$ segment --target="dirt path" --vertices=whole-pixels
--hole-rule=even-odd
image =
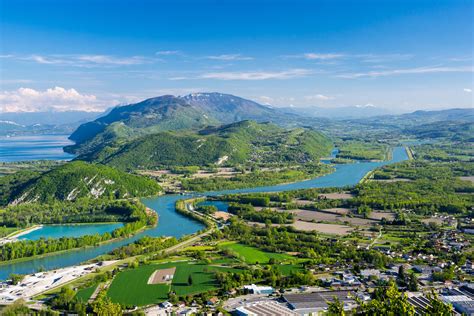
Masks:
[[[378,236],[371,242],[367,248],[368,249],[370,249],[378,240],[379,239],[382,237],[382,231],[380,228]]]

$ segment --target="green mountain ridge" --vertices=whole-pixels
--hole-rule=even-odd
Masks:
[[[164,131],[172,131],[193,129],[197,130],[208,126],[212,126],[250,119],[258,121],[281,121],[289,116],[278,111],[249,100],[226,94],[216,93],[201,93],[180,97],[167,95],[145,100],[139,103],[116,107],[107,114],[93,121],[81,125],[69,138],[77,143],[64,148],[68,152],[85,156],[109,146],[115,146],[133,138]]]
[[[9,204],[16,204],[32,202],[49,202],[53,200],[73,201],[85,197],[93,199],[106,198],[114,199],[137,197],[158,194],[162,188],[153,180],[140,176],[128,174],[118,170],[106,166],[87,163],[82,161],[73,161],[53,169],[44,173],[28,172],[22,172],[0,178],[0,185],[2,188],[0,198],[0,203],[4,205]]]
[[[108,147],[94,154],[93,161],[101,163],[125,170],[130,170],[139,168],[157,168],[177,166],[210,166],[244,164],[264,164],[304,163],[317,160],[330,153],[332,142],[324,135],[314,130],[302,128],[287,130],[270,123],[259,123],[252,121],[242,121],[236,123],[215,127],[211,127],[198,131],[162,132],[144,136],[126,143],[116,148]]]

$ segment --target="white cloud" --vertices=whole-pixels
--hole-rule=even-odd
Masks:
[[[472,93],[472,89],[466,88],[464,88],[463,91],[467,93]]]
[[[62,59],[54,58],[47,57],[39,55],[33,55],[26,57],[22,58],[18,58],[20,59],[33,61],[37,63],[44,64],[56,64],[67,63],[67,61]]]
[[[29,112],[52,111],[69,111],[73,110],[90,111],[99,111],[114,103],[105,103],[101,101],[94,95],[81,94],[73,88],[67,89],[60,87],[55,87],[43,91],[27,88],[20,88],[16,90],[0,92],[0,112]]]
[[[161,51],[157,51],[155,54],[155,55],[160,56],[167,56],[178,55],[182,55],[182,52],[177,50],[165,50]]]
[[[136,65],[143,64],[149,62],[149,60],[141,56],[121,57],[115,57],[107,55],[81,55],[77,57],[77,60],[85,62],[97,64],[116,65]]]
[[[403,61],[411,59],[415,56],[411,54],[360,54],[358,55],[354,55],[354,57],[359,58],[360,58],[362,62],[371,63],[377,63],[390,62]]]
[[[325,101],[334,99],[334,97],[324,95],[320,94],[316,94],[316,95],[305,96],[305,99],[310,101],[315,100]]]
[[[218,72],[206,73],[198,77],[204,79],[229,80],[252,80],[285,79],[289,79],[303,77],[308,75],[312,73],[312,71],[305,69],[290,69],[290,70],[275,72],[256,71],[254,72]]]
[[[280,57],[285,58],[297,58],[311,60],[315,60],[326,61],[336,59],[338,59],[346,56],[346,55],[338,53],[316,53],[311,52],[307,53],[292,55],[284,55]]]
[[[397,75],[412,74],[440,73],[447,72],[473,72],[474,70],[473,66],[461,67],[449,67],[435,66],[433,67],[423,67],[403,69],[397,69],[382,71],[374,71],[359,73],[350,73],[338,75],[335,77],[343,78],[352,79],[364,77],[376,77]]]
[[[159,60],[141,56],[121,56],[121,57],[109,55],[88,54],[72,55],[41,55],[36,54],[32,55],[26,56],[4,55],[3,58],[9,58],[24,61],[31,61],[39,64],[52,65],[64,65],[80,67],[119,66],[125,66],[147,64]]]
[[[255,59],[253,57],[245,56],[244,56],[240,54],[221,54],[223,55],[209,56],[206,57],[207,59],[225,61],[237,61],[247,60],[251,60]]]
[[[343,54],[336,54],[332,53],[328,54],[308,53],[303,54],[303,56],[305,59],[312,60],[328,60],[333,59],[340,58],[344,56]]]

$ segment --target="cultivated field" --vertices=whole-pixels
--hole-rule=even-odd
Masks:
[[[85,303],[87,302],[94,292],[98,285],[99,284],[93,284],[95,285],[77,291],[75,298]]]
[[[188,261],[186,262],[172,262],[164,264],[156,264],[142,265],[135,269],[126,270],[118,274],[114,279],[106,294],[115,302],[132,306],[140,306],[162,302],[168,299],[168,292],[173,291],[178,295],[182,295],[195,294],[209,291],[219,288],[215,278],[215,271],[241,271],[236,269],[203,264]],[[175,268],[174,276],[171,284],[149,284],[150,277],[157,271],[170,271]],[[192,284],[189,284],[189,276],[191,276]]]
[[[355,196],[353,194],[345,192],[340,192],[342,193],[329,193],[321,194],[318,196],[324,198],[329,199],[351,199]]]
[[[313,223],[311,222],[299,221],[297,220],[291,225],[296,229],[304,231],[317,231],[326,234],[343,235],[347,235],[354,229],[349,226],[334,224]]]
[[[237,243],[233,242],[220,243],[219,247],[231,250],[240,256],[245,262],[249,264],[264,263],[268,263],[271,258],[282,261],[293,259],[293,257],[286,254],[282,254],[265,252],[256,248]]]
[[[290,211],[295,215],[296,220],[304,221],[317,222],[329,222],[344,223],[346,222],[352,225],[362,226],[371,225],[375,221],[358,217],[352,217],[340,215],[345,213],[346,209],[338,208],[340,209],[332,209],[321,211],[295,210]]]
[[[376,211],[372,211],[369,216],[369,219],[380,220],[381,220],[384,218],[387,220],[392,220],[395,218],[395,214],[392,212],[386,212]]]

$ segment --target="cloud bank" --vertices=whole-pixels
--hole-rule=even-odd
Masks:
[[[61,87],[55,87],[43,91],[27,88],[20,88],[16,90],[0,92],[0,112],[26,112],[61,111],[100,111],[107,107],[105,103],[97,99],[95,95],[82,94],[72,88],[68,89]]]

